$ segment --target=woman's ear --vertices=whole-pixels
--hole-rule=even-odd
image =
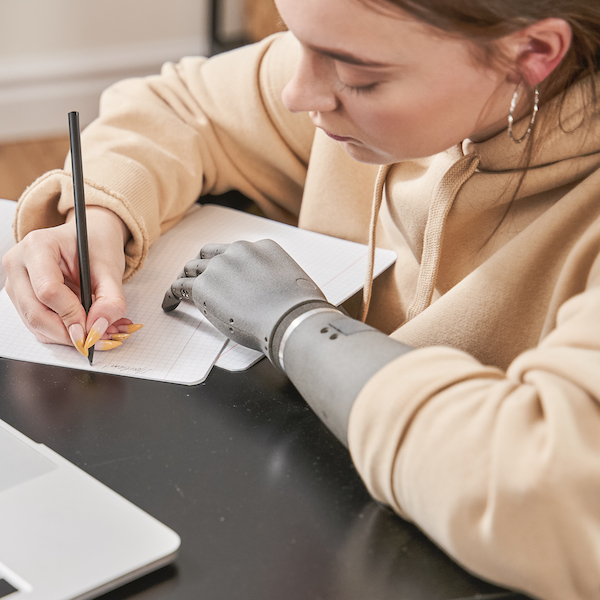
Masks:
[[[514,44],[516,68],[522,80],[530,86],[538,85],[555,69],[564,57],[570,47],[572,36],[571,26],[564,20],[556,18],[549,18],[537,22],[509,36]]]

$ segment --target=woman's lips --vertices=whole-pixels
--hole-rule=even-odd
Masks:
[[[332,139],[339,142],[352,142],[356,141],[354,138],[345,136],[339,136],[329,132],[325,130],[323,130],[326,135]]]

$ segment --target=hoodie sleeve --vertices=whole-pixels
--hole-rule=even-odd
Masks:
[[[600,598],[600,318],[600,287],[599,283],[562,304],[555,329],[536,347],[518,356],[505,371],[483,365],[464,352],[444,346],[416,350],[387,365],[368,382],[352,409],[348,441],[355,464],[372,495],[421,527],[425,533],[466,568],[485,578],[548,600],[578,600]]]
[[[314,129],[307,114],[290,114],[281,103],[281,91],[293,73],[298,44],[290,34],[279,34],[253,45],[207,59],[196,57],[184,58],[179,64],[165,63],[160,75],[124,80],[106,90],[101,99],[99,116],[81,135],[87,203],[106,207],[119,214],[131,231],[132,239],[127,248],[127,277],[139,268],[149,246],[159,235],[177,222],[182,215],[201,195],[237,189],[254,200],[269,217],[294,224],[298,215]],[[43,175],[25,191],[19,202],[15,224],[16,239],[21,240],[30,230],[60,224],[72,203],[70,160],[68,156],[64,171],[58,170]]]

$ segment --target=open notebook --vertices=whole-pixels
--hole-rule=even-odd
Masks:
[[[184,264],[195,257],[203,245],[214,242],[227,243],[242,239],[253,241],[270,238],[278,242],[317,283],[331,303],[339,305],[363,287],[368,259],[368,250],[366,246],[311,232],[236,210],[210,204],[193,206],[180,223],[164,235],[151,247],[145,265],[125,286],[128,309],[127,316],[136,323],[143,323],[144,327],[117,349],[95,353],[93,367],[72,347],[41,344],[23,325],[4,289],[0,293],[0,356],[33,362],[192,385],[203,381],[214,364],[230,370],[243,370],[263,356],[259,353],[231,343],[210,324],[191,303],[181,303],[175,312],[167,314],[160,309],[164,293],[180,272]],[[395,262],[393,251],[377,249],[375,264],[375,276]],[[1,202],[0,211],[15,210]],[[5,234],[0,242],[7,243]]]

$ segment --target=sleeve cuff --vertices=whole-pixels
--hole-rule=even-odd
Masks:
[[[486,367],[463,351],[447,347],[428,347],[414,350],[387,364],[370,379],[361,391],[354,404],[350,416],[348,435],[349,448],[356,468],[372,496],[376,499],[390,506],[404,518],[410,518],[403,507],[402,497],[407,490],[403,490],[401,479],[401,454],[413,423],[424,406],[439,394],[456,384],[473,378],[496,379],[504,376],[496,367]]]
[[[63,170],[53,170],[43,175],[27,188],[20,198],[16,209],[14,227],[15,238],[18,243],[32,230],[56,226],[65,222],[65,216],[69,209],[73,207],[73,188],[71,174]],[[147,254],[149,243],[149,235],[143,219],[135,217],[126,200],[110,193],[85,178],[85,188],[86,204],[103,207],[112,211],[120,217],[131,232],[132,237],[125,248],[126,262],[124,280],[128,279],[141,268]]]

